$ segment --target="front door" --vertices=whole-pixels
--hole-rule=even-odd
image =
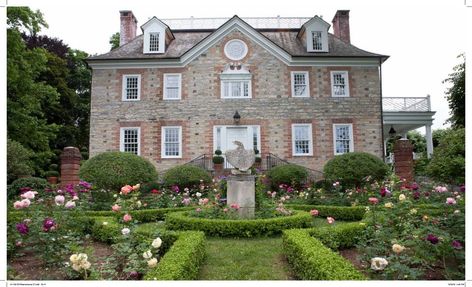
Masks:
[[[226,139],[223,144],[222,149],[223,154],[228,150],[232,150],[237,148],[237,146],[232,142],[236,141],[240,141],[243,144],[245,149],[250,149],[251,147],[248,132],[248,127],[227,127],[226,132]],[[224,166],[227,168],[232,168],[234,167],[225,160],[226,165]]]

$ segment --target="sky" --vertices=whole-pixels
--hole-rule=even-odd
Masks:
[[[310,17],[316,15],[322,16],[330,24],[336,10],[350,10],[351,43],[361,49],[391,56],[382,66],[383,80],[382,78],[383,97],[424,97],[431,94],[432,110],[436,111],[433,129],[446,128],[444,124],[449,116],[448,105],[444,95],[448,84],[441,83],[461,60],[456,57],[465,51],[465,42],[466,14],[471,15],[462,1],[432,1],[391,1],[378,4],[379,1],[342,1],[312,1],[299,0],[296,5],[291,5],[286,2],[240,0],[236,2],[203,0],[195,1],[157,1],[153,5],[140,1],[116,1],[97,4],[89,0],[80,1],[81,4],[65,5],[61,2],[52,0],[22,1],[9,0],[9,5],[27,5],[42,12],[50,28],[42,30],[45,35],[60,38],[72,48],[82,50],[90,54],[101,54],[110,50],[109,39],[112,34],[119,31],[119,10],[132,10],[138,21],[138,27],[153,16],[163,19],[168,18],[230,17],[236,14],[241,17]],[[138,28],[138,35],[142,31]]]

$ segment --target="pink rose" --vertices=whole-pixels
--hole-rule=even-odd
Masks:
[[[28,191],[22,194],[21,195],[22,198],[27,199],[34,199],[35,195],[36,194],[32,191]]]
[[[121,193],[124,195],[127,195],[129,193],[133,190],[133,187],[129,185],[125,185],[127,186],[123,186],[121,189]]]
[[[327,220],[328,224],[333,224],[335,221],[335,219],[331,217],[327,217]]]
[[[128,222],[132,220],[132,216],[128,214],[125,214],[123,217],[123,221],[126,222]]]
[[[121,206],[120,206],[116,204],[112,206],[112,211],[117,212],[119,212],[121,210]]]
[[[73,201],[69,201],[65,204],[65,208],[71,209],[76,207],[76,203]]]
[[[236,209],[236,210],[240,208],[238,204],[234,203],[233,202],[230,206],[230,208]]]
[[[320,215],[319,214],[319,211],[315,209],[314,209],[310,211],[310,215],[315,217],[316,216]]]
[[[203,210],[201,208],[197,208],[196,211],[197,212],[201,212]]]
[[[22,209],[24,207],[22,202],[18,201],[14,202],[14,208],[17,209]]]
[[[209,201],[209,199],[208,198],[204,198],[203,200],[203,204],[207,204]]]
[[[379,200],[378,199],[374,197],[371,197],[368,199],[369,203],[370,203],[374,205],[378,204]]]
[[[23,207],[24,208],[30,207],[29,206],[31,203],[29,199],[23,199],[21,202],[21,203]]]
[[[447,198],[446,201],[447,204],[451,205],[455,205],[457,203],[455,199],[453,198]]]
[[[65,197],[62,195],[58,195],[55,197],[55,201],[56,205],[63,205],[65,200]]]
[[[228,212],[228,208],[224,208],[223,211],[224,212],[226,212],[224,213]]]

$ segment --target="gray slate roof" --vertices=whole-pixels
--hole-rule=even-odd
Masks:
[[[91,57],[88,60],[98,60],[139,59],[159,59],[178,58],[212,33],[211,31],[200,31],[196,30],[192,31],[188,30],[184,31],[173,31],[175,38],[167,48],[165,53],[161,54],[143,54],[143,35],[138,36],[128,43],[114,50],[104,54]],[[271,31],[261,31],[259,32],[281,48],[293,56],[316,57],[377,57],[388,58],[386,56],[369,52],[358,48],[348,43],[344,42],[332,34],[329,34],[329,52],[307,52],[303,42],[297,36],[299,30],[288,30],[278,31],[275,30]]]

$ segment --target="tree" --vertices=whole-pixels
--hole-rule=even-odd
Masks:
[[[462,62],[454,67],[452,72],[447,79],[444,80],[443,83],[449,83],[453,85],[447,89],[446,93],[446,97],[449,103],[449,107],[451,111],[451,116],[448,120],[452,125],[453,128],[465,127],[465,56],[466,55],[462,54],[457,57],[462,58]]]
[[[110,38],[109,42],[111,46],[111,50],[113,50],[119,47],[120,45],[120,34],[119,32],[115,32]]]

